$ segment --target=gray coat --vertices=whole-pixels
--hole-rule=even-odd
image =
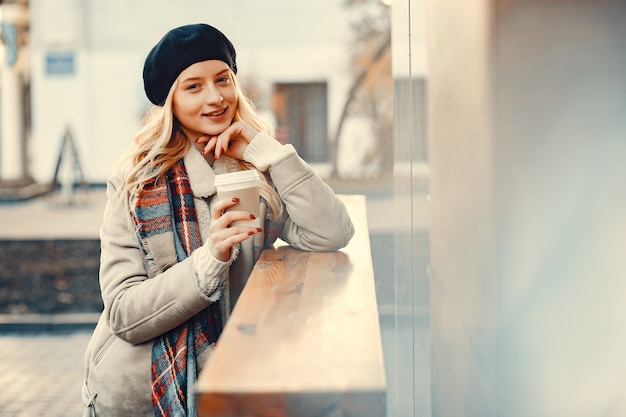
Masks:
[[[243,242],[237,250],[236,261],[222,262],[210,256],[202,261],[203,275],[216,282],[203,282],[199,277],[197,249],[190,257],[157,274],[150,274],[146,271],[129,211],[122,200],[114,197],[122,181],[112,176],[107,185],[108,200],[100,233],[101,247],[100,284],[105,307],[85,354],[85,378],[83,388],[83,416],[153,416],[151,397],[151,355],[153,339],[185,321],[219,298],[224,300],[230,312],[229,298],[235,301],[250,273],[254,264],[252,239]],[[336,250],[345,246],[354,234],[353,225],[342,203],[322,180],[296,153],[291,145],[283,145],[260,133],[247,148],[244,158],[260,170],[268,173],[286,208],[283,227],[280,238],[292,246],[303,250],[318,251]],[[220,158],[211,169],[196,149],[192,147],[185,157],[185,163],[193,192],[203,243],[207,238],[210,221],[210,206],[215,198],[214,174],[229,170],[227,158]],[[230,290],[223,293],[216,281],[227,278]],[[197,360],[200,368],[210,354],[210,350]]]

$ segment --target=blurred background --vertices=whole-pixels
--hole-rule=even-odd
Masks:
[[[618,0],[328,0],[305,3],[283,0],[217,2],[184,0],[180,2],[101,0],[5,0],[0,3],[2,50],[0,65],[0,319],[0,378],[13,386],[30,386],[33,379],[22,378],[15,384],[16,373],[44,380],[66,375],[69,395],[34,390],[30,397],[8,390],[0,395],[0,415],[69,415],[68,410],[79,410],[82,357],[93,321],[102,307],[97,284],[99,245],[97,234],[104,202],[102,185],[136,131],[148,103],[142,91],[141,70],[146,53],[167,29],[200,20],[221,28],[237,47],[239,76],[252,99],[275,125],[279,141],[292,143],[338,193],[365,193],[388,384],[388,416],[595,416],[626,416],[626,338],[621,330],[626,319],[626,244],[626,136],[626,1]],[[28,362],[27,371],[14,364]]]
[[[17,202],[40,203],[42,196],[48,206],[64,207],[77,216],[81,205],[100,205],[103,186],[138,130],[149,103],[143,90],[142,71],[146,53],[169,29],[191,22],[209,22],[227,34],[237,48],[238,76],[246,92],[273,125],[281,142],[294,144],[300,155],[328,180],[351,186],[365,180],[391,197],[391,191],[380,185],[391,180],[393,152],[393,99],[390,52],[390,7],[378,1],[327,0],[311,5],[298,5],[289,1],[263,2],[241,1],[229,7],[218,7],[214,2],[188,1],[175,5],[151,2],[38,0],[1,2],[3,52],[1,98],[0,199],[13,209],[31,207]],[[83,226],[97,233],[97,223],[41,220],[44,225],[33,223],[34,214],[22,222],[5,219],[1,232],[7,237],[35,237],[45,229],[54,228],[55,238],[66,238],[67,251],[52,254],[50,260],[68,261],[67,257],[81,249],[80,256],[93,254],[95,249],[69,239],[90,233]],[[27,307],[18,303],[4,307],[5,313],[44,309],[38,301]],[[82,301],[75,298],[70,302],[48,307],[43,313],[73,310]],[[26,260],[34,257],[23,253]]]

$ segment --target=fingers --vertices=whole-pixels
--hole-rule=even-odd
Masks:
[[[218,201],[213,205],[212,212],[212,217],[214,221],[222,217],[223,212],[229,208],[235,206],[239,202],[239,198],[234,197],[231,199],[226,198]]]
[[[194,140],[198,144],[205,144],[201,154],[206,157],[210,152],[214,152],[214,158],[218,160],[221,155],[225,154],[238,159],[243,159],[243,154],[247,146],[259,132],[244,122],[242,121],[236,121],[220,134],[215,136],[205,135]]]
[[[224,212],[220,217],[215,220],[215,223],[218,223],[216,227],[224,227],[228,228],[242,225],[246,227],[251,227],[250,224],[256,224],[256,222],[250,223],[251,220],[255,220],[256,219],[255,215],[245,211],[239,211],[233,210]]]
[[[236,129],[233,128],[233,125],[228,128],[221,134],[217,137],[215,147],[215,158],[217,159],[228,150],[231,142],[235,140]]]
[[[202,144],[200,143],[205,144],[210,140],[212,136],[208,135],[203,135],[205,136],[201,136],[195,139],[195,143]]]
[[[236,210],[229,210],[239,202],[237,197],[229,199],[223,199],[216,202],[212,208],[212,219],[210,227],[211,245],[212,250],[215,257],[223,261],[227,261],[230,257],[231,251],[233,246],[249,238],[255,234],[261,233],[264,229],[253,226],[238,224],[235,222],[247,222],[256,218],[254,215],[246,211]]]
[[[243,154],[247,146],[259,132],[242,121],[237,121],[232,124],[223,132],[217,137],[217,139],[214,150],[216,159],[225,154],[238,159],[243,159]]]
[[[211,224],[211,227],[214,228],[213,232],[218,232],[222,229],[229,229],[233,234],[240,231],[245,232],[250,231],[259,233],[261,230],[257,231],[257,223],[250,221],[256,219],[255,215],[245,211],[241,211],[233,210],[224,212],[219,218],[215,218]]]
[[[242,225],[234,225],[233,221],[250,220],[255,217],[249,213],[241,211],[231,211],[225,213],[217,220],[212,223],[210,228],[211,242],[211,250],[216,258],[224,262],[229,260],[233,246],[246,240],[254,235],[263,232],[262,228]]]
[[[204,143],[205,145],[202,151],[202,155],[204,156],[214,151],[217,141],[217,136],[203,136],[197,139],[196,138],[196,143],[200,144]]]
[[[213,151],[215,159],[219,159],[219,157],[227,151],[230,145],[230,142],[235,140],[230,135],[234,132],[227,129],[221,134],[217,136],[201,136],[194,141],[199,144],[204,144],[202,151],[202,155],[205,156]]]
[[[260,233],[261,229],[260,228],[256,229],[249,227],[236,226],[224,230],[229,234],[223,238],[216,235],[212,236],[212,240],[211,249],[215,258],[225,262],[229,260],[231,255],[232,249],[234,246],[248,239],[257,233]],[[247,230],[249,229],[255,229],[253,230]]]
[[[211,238],[215,241],[224,241],[234,236],[241,235],[244,241],[247,237],[263,232],[263,229],[254,225],[240,224],[235,224],[235,222],[253,220],[254,216],[244,212],[238,212],[234,211],[225,213],[220,219],[212,223],[210,227]]]
[[[231,228],[235,222],[243,222],[253,220],[257,217],[248,212],[244,211],[233,210],[227,211],[227,209],[237,204],[239,200],[238,198],[234,198],[231,200],[225,199],[215,204],[215,205],[212,211],[212,219],[211,228],[215,232],[221,229]]]

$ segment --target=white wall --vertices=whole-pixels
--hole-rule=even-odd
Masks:
[[[495,2],[483,1],[430,0],[429,102],[431,266],[432,416],[580,417],[595,416],[614,417],[626,415],[626,380],[624,320],[626,316],[626,251],[623,239],[626,232],[626,164],[624,75],[626,71],[626,6],[623,2],[569,1],[549,2],[509,1]]]
[[[104,182],[139,127],[140,117],[149,104],[143,93],[141,73],[145,56],[149,50],[168,29],[187,23],[206,22],[219,28],[231,39],[237,49],[239,76],[254,78],[268,93],[274,81],[327,81],[329,86],[329,133],[333,132],[349,82],[349,73],[347,69],[348,22],[338,0],[298,3],[287,0],[260,2],[241,0],[226,3],[202,0],[186,0],[177,2],[174,8],[168,0],[141,0],[130,2],[119,0],[31,0],[33,133],[29,145],[30,171],[38,182],[51,181],[64,130],[71,126],[87,181]],[[77,66],[73,75],[47,76],[45,69],[45,53],[56,50],[74,52]]]

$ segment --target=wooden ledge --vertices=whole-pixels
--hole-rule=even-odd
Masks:
[[[286,246],[264,251],[256,265],[210,360],[200,376],[198,386],[198,416],[319,416],[334,415],[362,417],[385,415],[386,383],[364,196],[342,196],[357,230],[348,247],[338,252],[304,252]]]

